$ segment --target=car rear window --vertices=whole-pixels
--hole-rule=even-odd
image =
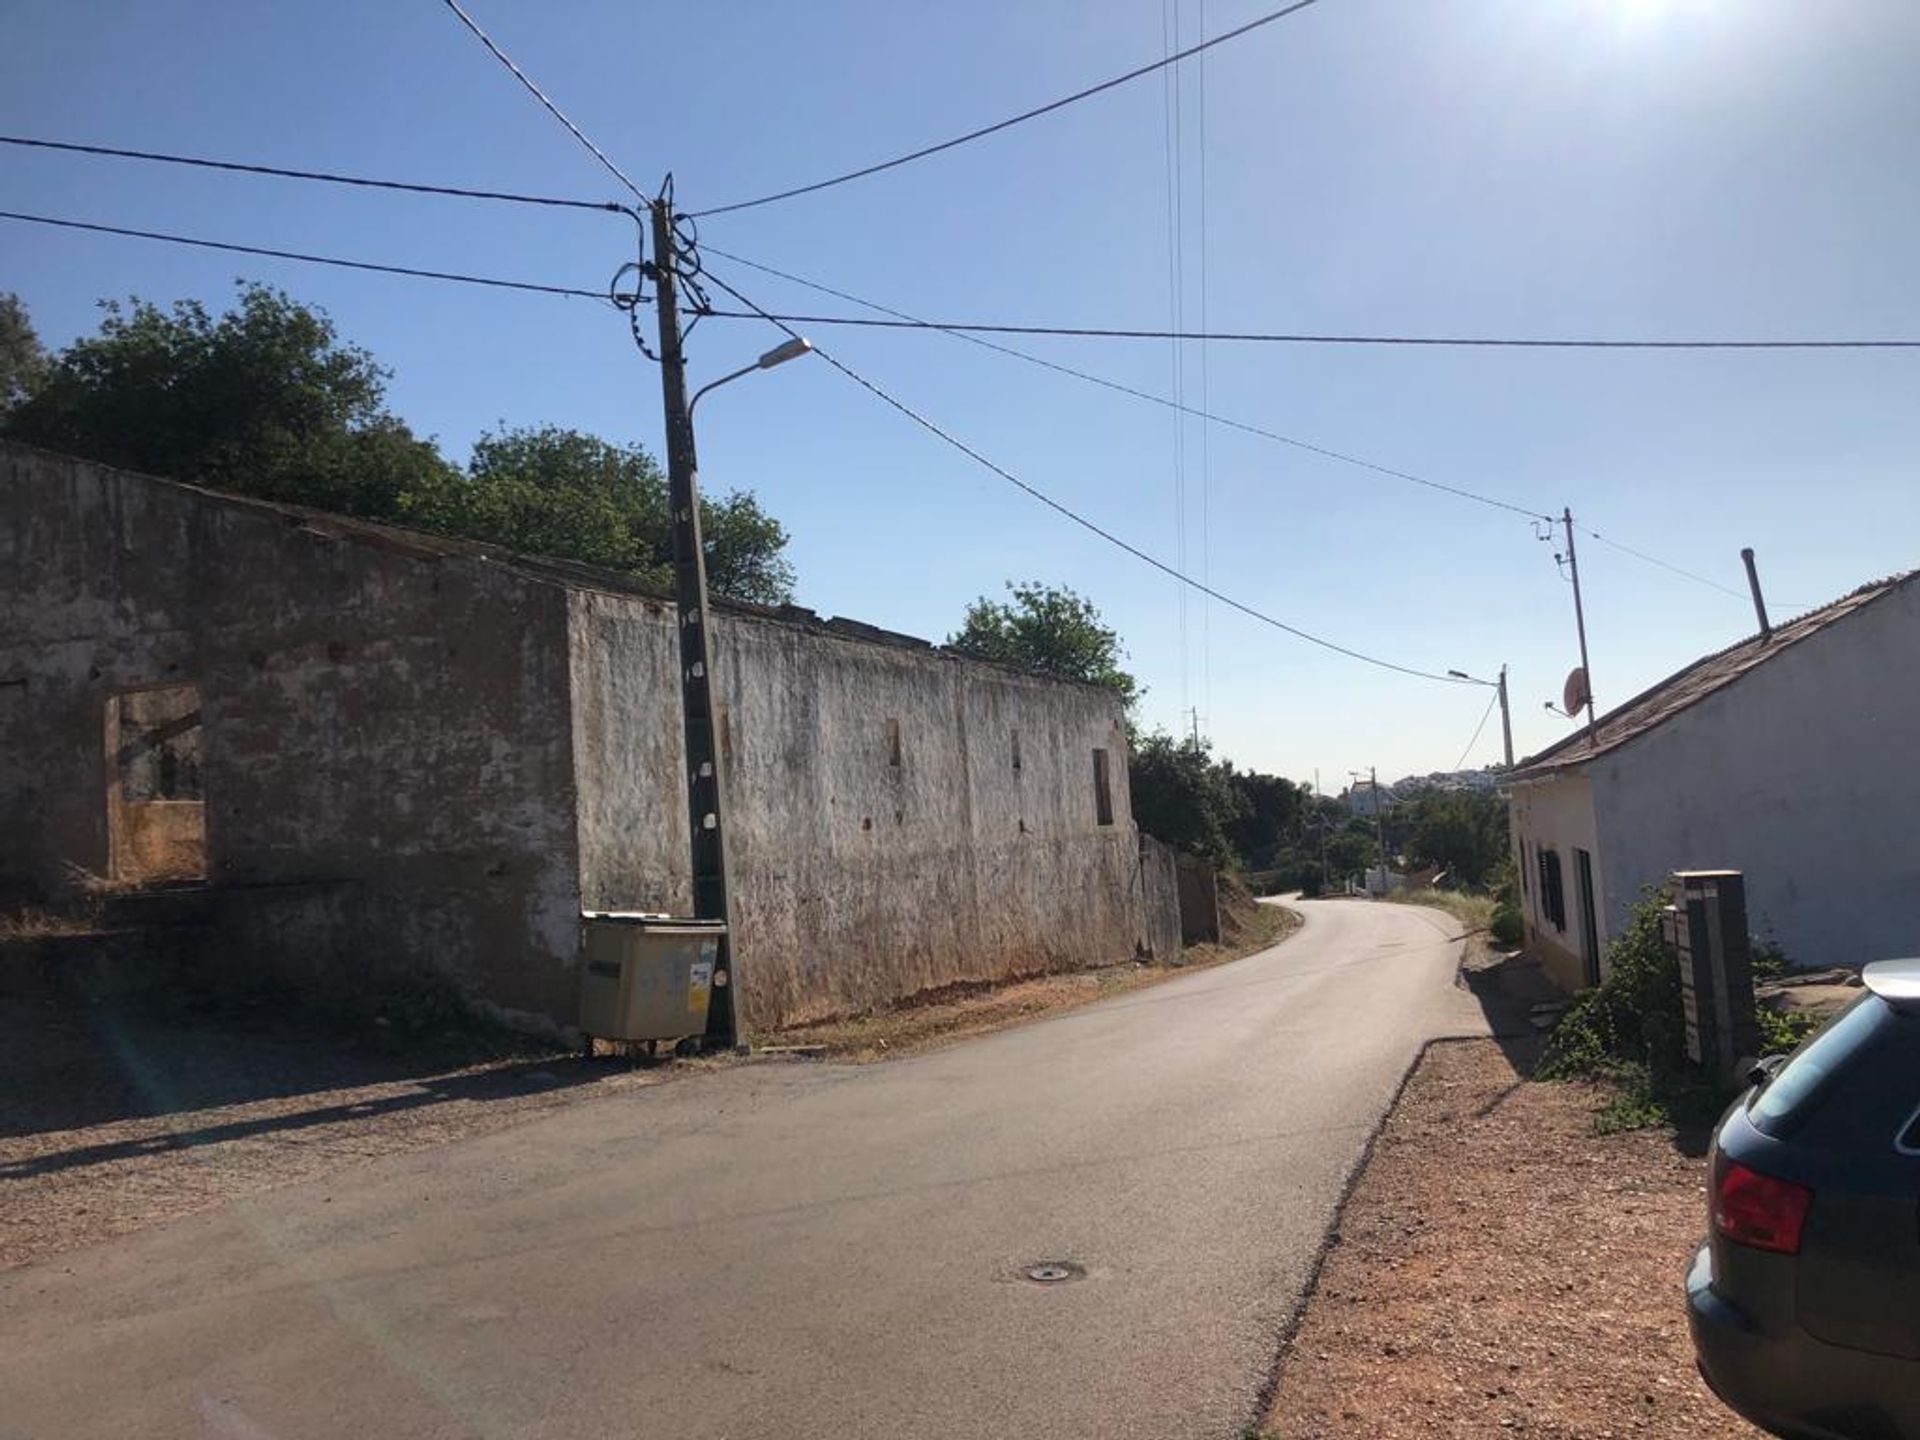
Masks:
[[[1891,1007],[1871,993],[1864,993],[1852,1006],[1801,1045],[1769,1083],[1759,1089],[1749,1107],[1749,1119],[1764,1133],[1777,1139],[1812,1111],[1827,1088],[1827,1081],[1874,1040],[1895,1017]]]

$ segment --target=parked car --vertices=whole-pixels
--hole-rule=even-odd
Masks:
[[[1884,961],[1866,967],[1862,996],[1788,1057],[1764,1063],[1719,1125],[1710,1154],[1710,1235],[1694,1258],[1687,1280],[1691,1328],[1700,1371],[1725,1403],[1776,1435],[1817,1440],[1920,1440],[1920,959]]]

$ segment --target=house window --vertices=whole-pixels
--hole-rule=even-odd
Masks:
[[[1022,770],[1022,758],[1020,736],[1018,730],[1014,730],[1010,732],[1011,738],[1011,761],[1012,769],[1017,772]]]
[[[1108,750],[1098,747],[1092,751],[1097,825],[1110,826],[1114,824],[1110,779]]]
[[[111,696],[106,703],[106,822],[110,878],[134,884],[200,879],[207,876],[207,842],[200,690],[188,684],[147,688]]]
[[[902,747],[900,723],[897,718],[888,718],[885,723],[885,728],[888,757],[888,763],[891,768],[900,768],[902,764]]]
[[[1546,919],[1559,931],[1565,933],[1567,921],[1561,861],[1557,851],[1542,847],[1537,851],[1541,882],[1541,908]]]

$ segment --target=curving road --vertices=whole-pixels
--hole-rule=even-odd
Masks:
[[[1303,902],[1304,927],[1282,946],[1232,964],[924,1056],[867,1067],[755,1065],[591,1101],[498,1134],[372,1164],[0,1277],[0,1437],[389,1437],[979,1437],[1230,1440],[1248,1423],[1350,1172],[1420,1045],[1438,1035],[1485,1033],[1481,1011],[1453,981],[1459,929],[1439,912],[1368,902]],[[1046,1260],[1068,1261],[1085,1276],[1039,1285],[1022,1270]]]

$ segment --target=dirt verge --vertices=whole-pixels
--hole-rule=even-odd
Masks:
[[[1281,942],[1301,924],[1299,913],[1279,905],[1257,903],[1245,891],[1223,897],[1223,941],[1185,948],[1180,965],[1129,962],[1088,970],[1059,973],[974,988],[955,987],[862,1015],[755,1035],[755,1045],[802,1048],[825,1058],[863,1063],[910,1054],[1173,979],[1192,970],[1239,959]]]
[[[1334,1241],[1281,1364],[1262,1434],[1269,1440],[1397,1440],[1517,1434],[1584,1440],[1631,1436],[1662,1440],[1755,1440],[1760,1435],[1713,1399],[1694,1371],[1680,1281],[1705,1222],[1702,1162],[1664,1130],[1595,1135],[1594,1117],[1610,1096],[1599,1086],[1530,1083],[1495,1041],[1436,1043],[1415,1069],[1340,1217]]]

